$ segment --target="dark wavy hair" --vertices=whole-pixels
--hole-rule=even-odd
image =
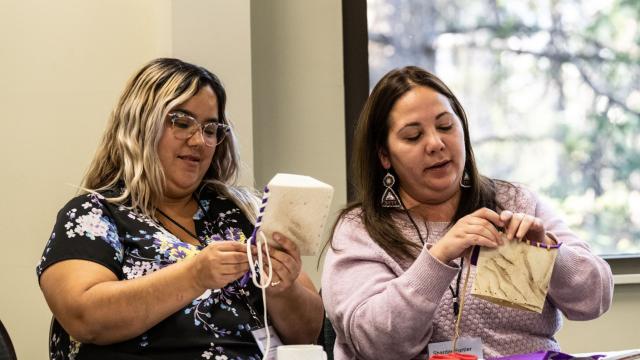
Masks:
[[[408,66],[388,72],[376,85],[367,100],[359,117],[354,136],[352,170],[354,187],[356,191],[355,201],[342,210],[337,221],[349,215],[354,209],[361,208],[357,213],[372,239],[394,258],[405,259],[412,259],[418,245],[406,239],[397,228],[391,215],[400,210],[381,207],[381,199],[384,189],[382,179],[386,172],[379,159],[379,151],[388,151],[387,139],[390,126],[389,115],[396,102],[406,93],[418,86],[428,87],[445,96],[449,101],[454,111],[460,120],[463,128],[466,160],[464,170],[468,176],[468,188],[461,188],[461,196],[459,204],[449,226],[466,215],[482,207],[497,209],[495,181],[479,174],[470,141],[466,114],[460,102],[446,84],[432,73],[415,66]]]

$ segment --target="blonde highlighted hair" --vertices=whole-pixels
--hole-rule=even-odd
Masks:
[[[155,209],[164,197],[165,175],[157,153],[158,144],[164,128],[168,112],[193,96],[202,88],[209,85],[217,97],[219,121],[229,124],[225,116],[226,92],[218,77],[205,68],[172,58],[161,58],[152,61],[139,70],[128,82],[116,106],[112,112],[100,144],[84,178],[82,186],[87,192],[103,192],[123,187],[123,192],[116,196],[106,198],[110,202],[122,204],[150,217],[155,217]],[[248,218],[254,223],[259,202],[256,193],[249,189],[236,186],[240,164],[236,137],[232,126],[230,131],[221,143],[217,145],[212,163],[204,177],[202,185],[212,187],[219,193],[233,200]]]

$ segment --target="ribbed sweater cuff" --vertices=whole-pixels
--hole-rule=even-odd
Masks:
[[[434,258],[425,247],[411,266],[402,276],[405,277],[409,285],[414,291],[433,303],[439,303],[444,293],[453,279],[456,275],[458,271],[458,267],[453,267],[445,264]]]
[[[580,257],[578,252],[568,246],[561,246],[558,250],[558,254],[555,261],[552,280],[556,280],[556,285],[558,281],[562,284],[571,283],[575,280],[575,276],[581,277],[583,274],[575,269],[579,264]]]

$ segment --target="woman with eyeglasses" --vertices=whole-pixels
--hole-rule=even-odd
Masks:
[[[411,66],[390,71],[375,86],[364,106],[354,135],[354,181],[357,192],[356,202],[343,210],[335,227],[323,270],[322,293],[327,313],[336,331],[335,359],[427,359],[429,355],[451,350],[458,318],[460,339],[456,345],[457,351],[474,352],[485,358],[544,350],[560,350],[554,336],[561,326],[562,314],[573,320],[593,319],[604,313],[611,304],[613,286],[611,270],[605,261],[592,253],[587,243],[575,235],[553,209],[536,195],[522,186],[488,178],[478,174],[471,145],[466,115],[458,99],[440,79],[425,70]],[[469,261],[470,250],[476,245],[491,248],[524,239],[544,247],[559,247],[544,305],[540,313],[505,307],[469,295],[476,274],[472,267],[466,289],[461,276]],[[508,278],[496,276],[498,285],[508,285]]]
[[[249,270],[245,244],[252,232],[259,200],[254,192],[235,185],[239,164],[235,135],[225,115],[226,93],[219,79],[207,69],[175,59],[162,58],[152,61],[135,74],[129,82],[112,114],[100,145],[83,182],[83,193],[67,203],[60,212],[37,269],[41,288],[54,316],[50,341],[50,358],[56,359],[261,359],[259,346],[263,307],[261,291],[250,282],[246,285],[238,280]],[[301,259],[295,243],[277,234],[274,239],[283,249],[270,249],[274,279],[267,290],[269,322],[283,343],[310,343],[315,341],[322,325],[323,309],[321,300],[308,276],[301,269]]]

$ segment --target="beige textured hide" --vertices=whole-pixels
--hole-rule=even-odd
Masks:
[[[504,245],[494,249],[481,247],[477,262],[476,276],[471,294],[475,296],[500,305],[542,313],[557,252],[557,247],[547,248],[529,244],[525,241],[508,241],[503,234]]]

